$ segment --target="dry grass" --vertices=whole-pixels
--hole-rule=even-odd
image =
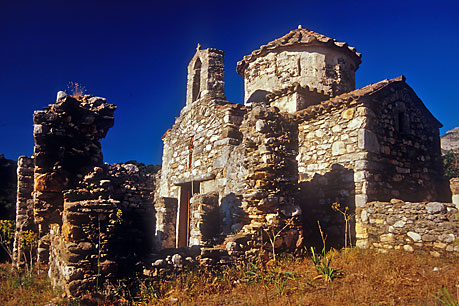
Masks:
[[[166,280],[151,283],[143,281],[130,291],[119,284],[110,300],[60,300],[58,305],[98,305],[216,305],[398,305],[441,305],[432,295],[437,293],[444,286],[457,301],[457,292],[459,284],[459,265],[456,258],[434,258],[429,255],[415,254],[399,251],[393,251],[383,254],[367,250],[349,249],[332,253],[333,259],[332,266],[340,270],[340,277],[331,282],[326,282],[318,274],[309,258],[296,258],[289,256],[282,257],[277,264],[266,265],[246,263],[240,263],[234,267],[219,270],[209,270],[191,271],[170,277]],[[50,289],[47,280],[41,278],[34,280],[32,284],[16,285],[5,269],[1,270],[0,305],[43,305],[57,295]]]
[[[51,289],[50,283],[45,272],[38,276],[35,271],[31,274],[20,274],[16,273],[11,270],[11,265],[7,264],[0,264],[0,305],[8,306],[25,305],[44,305],[57,296],[60,293]]]
[[[459,265],[456,258],[434,258],[428,255],[419,255],[398,251],[382,254],[364,250],[350,249],[335,253],[332,266],[340,270],[341,276],[330,283],[325,282],[318,275],[310,259],[284,258],[278,266],[260,271],[259,280],[247,280],[247,269],[242,268],[223,271],[220,275],[203,277],[199,275],[178,276],[174,284],[163,284],[168,289],[163,298],[150,302],[150,305],[159,305],[170,304],[176,300],[178,305],[322,305],[439,305],[434,296],[444,285],[457,301],[456,292],[459,282]],[[283,282],[283,290],[278,289]]]

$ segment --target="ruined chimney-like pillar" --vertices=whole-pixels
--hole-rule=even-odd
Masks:
[[[155,250],[159,251],[166,248],[174,248],[176,244],[176,222],[177,216],[178,202],[176,198],[171,198],[161,197],[155,201],[156,224],[155,229],[155,236],[154,240]]]
[[[33,195],[35,223],[38,225],[40,238],[38,249],[38,259],[42,262],[46,262],[49,252],[49,229],[51,224],[62,224],[63,198],[63,191],[74,186],[89,172],[95,167],[103,164],[100,140],[104,138],[109,128],[113,127],[114,121],[113,114],[117,106],[106,103],[106,99],[87,95],[83,97],[71,97],[60,91],[56,104],[52,104],[40,111],[36,111],[33,116],[34,124],[34,182]]]
[[[455,204],[458,209],[459,209],[459,178],[453,178],[451,179],[450,180],[450,187],[452,195],[452,203]]]
[[[20,262],[24,259],[23,257],[25,253],[21,244],[21,233],[28,230],[37,231],[37,227],[34,223],[33,216],[33,200],[32,196],[34,180],[33,179],[34,170],[33,166],[34,164],[32,158],[25,156],[21,156],[18,158],[17,177],[17,191],[16,214],[16,228],[13,251],[13,262],[16,268],[18,268]]]

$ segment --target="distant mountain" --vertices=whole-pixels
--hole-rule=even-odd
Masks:
[[[459,127],[457,127],[447,132],[442,136],[440,137],[441,141],[441,147],[442,151],[448,151],[452,150],[456,152],[459,152]]]

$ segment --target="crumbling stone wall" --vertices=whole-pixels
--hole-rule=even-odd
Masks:
[[[50,233],[51,246],[50,253],[50,270],[49,274],[54,284],[64,288],[68,295],[77,296],[89,289],[102,288],[103,284],[107,285],[116,278],[134,275],[133,271],[139,272],[138,262],[144,259],[152,252],[154,232],[154,209],[153,205],[154,185],[150,175],[146,175],[140,172],[136,166],[128,164],[124,165],[115,164],[110,166],[96,167],[73,189],[64,191],[64,207],[62,225],[53,224]]]
[[[23,157],[19,158],[18,193],[18,228],[15,241],[15,262],[19,264],[21,249],[19,243],[21,230],[33,226],[38,226],[40,237],[38,249],[38,259],[42,262],[47,261],[49,256],[49,275],[53,283],[63,288],[68,295],[77,296],[89,289],[99,288],[117,277],[132,276],[135,271],[141,271],[137,264],[153,251],[155,227],[153,202],[156,182],[156,175],[142,173],[135,165],[103,165],[100,141],[114,122],[113,114],[116,106],[106,103],[106,99],[87,95],[76,98],[59,91],[56,104],[50,105],[43,111],[34,112],[34,132],[35,146],[33,159]]]
[[[33,158],[25,156],[21,156],[18,158],[17,177],[18,182],[17,185],[16,218],[16,227],[13,251],[13,263],[18,267],[19,267],[24,255],[30,253],[24,247],[21,241],[21,234],[26,231],[30,230],[36,232],[38,231],[37,227],[33,221],[33,199],[32,195],[34,184],[34,165]]]
[[[197,194],[190,199],[190,210],[192,214],[190,217],[190,245],[213,246],[213,238],[217,238],[221,231],[220,220],[219,201],[218,192]]]
[[[49,224],[62,224],[63,198],[63,190],[71,188],[76,185],[79,180],[95,166],[100,166],[103,162],[100,141],[114,124],[114,113],[116,106],[106,103],[105,99],[87,95],[79,99],[67,95],[63,92],[59,92],[56,104],[50,105],[43,110],[34,112],[34,138],[35,142],[34,153],[34,190],[33,194],[34,202],[34,215],[35,223],[39,225],[40,237],[38,252],[39,260],[43,262],[47,261],[49,250]]]
[[[417,250],[427,251],[434,256],[439,256],[442,254],[459,254],[459,247],[458,243],[459,233],[459,220],[458,209],[450,203],[430,202],[406,202],[394,199],[389,202],[371,202],[362,207],[357,208],[356,213],[356,228],[357,246],[365,248],[375,248],[384,251],[390,249],[403,249],[410,252]]]
[[[242,151],[242,164],[245,169],[244,182],[246,187],[242,196],[242,203],[241,207],[247,215],[247,222],[242,229],[244,233],[255,235],[264,229],[283,227],[287,219],[293,219],[292,227],[281,234],[276,245],[283,248],[294,249],[302,244],[302,230],[300,225],[301,215],[301,210],[296,204],[294,198],[297,187],[297,163],[295,159],[298,147],[297,139],[297,126],[292,117],[281,114],[277,108],[268,106],[262,103],[254,105],[244,118],[240,128],[243,138],[241,145],[237,147],[235,151]]]

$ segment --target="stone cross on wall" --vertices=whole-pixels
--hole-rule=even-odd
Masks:
[[[192,136],[190,142],[190,143],[188,147],[189,151],[188,166],[190,170],[192,166],[193,149],[194,149],[193,141],[194,139]]]

